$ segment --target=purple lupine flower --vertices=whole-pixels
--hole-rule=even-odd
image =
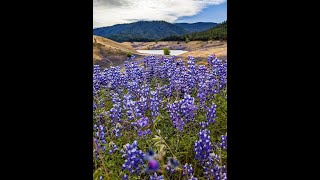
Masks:
[[[155,158],[157,154],[151,149],[145,154],[144,159],[148,161]]]
[[[208,92],[208,84],[206,80],[207,75],[206,72],[207,70],[205,66],[200,64],[197,73],[197,79],[198,83],[197,96],[200,100],[199,107],[202,108],[207,96]]]
[[[204,170],[203,173],[207,178],[212,179],[212,178],[222,180],[222,179],[225,180],[227,179],[227,173],[225,164],[223,167],[221,164],[221,158],[218,154],[212,153],[208,158],[204,164],[203,166]],[[217,148],[219,148],[218,145]]]
[[[93,110],[94,112],[97,108],[96,103],[93,103]]]
[[[173,174],[177,171],[175,169],[170,167],[171,166],[167,166],[166,169],[167,172],[171,174]]]
[[[190,89],[190,90],[194,88],[196,80],[196,72],[195,59],[191,56],[189,56],[188,59],[188,76],[189,74],[187,82],[188,86]]]
[[[186,163],[183,167],[183,171],[182,176],[186,176],[191,177],[194,171],[191,164],[189,165]]]
[[[123,116],[122,114],[121,101],[118,94],[116,93],[112,93],[114,94],[111,94],[113,105],[111,109],[107,112],[111,120],[112,125],[115,126],[116,126],[117,123],[121,123],[121,119],[119,119]]]
[[[190,94],[185,94],[184,97],[185,98],[180,101],[180,114],[181,114],[183,119],[187,122],[190,122],[194,120],[195,113],[196,107],[194,104],[194,98],[189,95]]]
[[[221,170],[219,166],[215,163],[214,166],[213,171],[214,179],[221,180],[220,172]]]
[[[146,137],[146,136],[151,134],[151,133],[150,129],[145,129],[147,130],[138,130],[138,136],[141,137]]]
[[[115,143],[111,142],[109,143],[110,151],[109,149],[109,154],[113,154],[114,152],[118,150],[118,147]]]
[[[172,158],[170,158],[168,162],[168,166],[169,166],[174,169],[180,166],[180,162],[176,159]]]
[[[151,148],[144,156],[144,160],[147,160],[147,166],[144,171],[148,173],[151,173],[155,172],[159,170],[160,166],[159,162],[155,159],[156,155],[156,154]]]
[[[193,175],[187,180],[197,180],[199,179],[195,178]]]
[[[119,128],[115,128],[113,131],[114,135],[115,133],[116,138],[117,138],[123,135],[120,131],[120,129]]]
[[[210,156],[210,154],[213,149],[213,147],[211,143],[210,135],[210,131],[206,129],[199,131],[199,140],[196,141],[194,146],[195,156],[198,161],[203,164]]]
[[[185,123],[182,119],[179,113],[178,103],[173,103],[168,105],[167,109],[170,115],[171,120],[173,123],[175,128],[176,128],[181,132],[182,132],[184,127]]]
[[[221,141],[220,145],[223,150],[227,150],[227,135],[221,135]]]
[[[93,139],[94,147],[95,147],[93,151],[93,153],[96,159],[99,159],[100,148],[98,143],[98,139],[94,137]]]
[[[95,125],[94,128],[95,126],[94,133],[95,131],[94,137],[94,141],[96,145],[97,146],[95,151],[97,159],[98,157],[99,159],[98,153],[99,155],[100,151],[105,151],[106,149],[106,135],[105,133],[106,129],[104,125],[98,125],[100,126]]]
[[[131,124],[138,133],[138,136],[141,137],[145,137],[146,135],[150,135],[151,133],[150,129],[147,129],[143,130],[143,128],[149,126],[149,119],[146,117],[142,117],[142,118],[136,121],[137,122],[132,122]]]
[[[105,106],[104,101],[105,100],[101,99],[100,98],[99,103],[100,108],[104,108]]]
[[[149,121],[148,117],[142,117],[140,120],[136,121],[136,125],[140,128],[141,128],[145,127],[149,125]]]
[[[129,171],[132,174],[138,174],[141,172],[141,168],[144,163],[143,162],[144,153],[140,150],[138,149],[137,145],[137,141],[134,141],[131,145],[129,144],[124,145],[123,149],[120,151],[123,155],[122,154],[122,158],[125,158],[125,161],[123,165],[122,164],[122,169],[125,170]]]
[[[197,99],[198,97],[200,101],[199,103],[199,107],[202,108],[203,108],[203,106],[205,102],[207,95],[207,91],[208,87],[206,83],[204,82],[199,82],[198,84]]]
[[[139,100],[138,105],[139,103],[139,109],[141,110],[141,114],[145,114],[145,113],[148,109],[148,98],[142,95]]]
[[[122,180],[128,180],[128,175],[126,174],[124,174],[124,177],[123,175]]]
[[[196,107],[195,108],[194,102],[194,98],[187,94],[185,94],[183,99],[178,102],[175,102],[167,106],[167,110],[169,113],[171,120],[173,123],[175,128],[177,128],[180,132],[183,131],[185,124],[190,122],[194,120]]]
[[[100,66],[98,65],[94,65],[93,76],[93,94],[95,95],[100,91],[101,85],[101,77]]]
[[[202,129],[206,129],[209,124],[209,123],[205,121],[206,122],[203,121],[199,123],[199,124]]]
[[[222,166],[221,170],[222,168],[222,175],[221,180],[227,180],[227,172],[225,164],[224,166]]]
[[[212,107],[207,108],[207,114],[206,112],[207,122],[210,123],[215,123],[216,113],[216,107],[217,107],[213,102],[211,106]]]
[[[138,102],[133,100],[133,96],[129,93],[124,95],[123,106],[124,110],[126,110],[126,113],[128,121],[131,121],[138,118],[142,117],[142,112],[139,107],[138,104]]]
[[[152,158],[148,160],[148,163],[147,172],[153,172],[158,170],[160,166],[158,161],[153,158]]]
[[[159,176],[158,177],[157,173],[154,173],[151,177],[150,175],[150,180],[164,180],[164,176],[163,175]]]
[[[151,102],[150,104],[151,108],[150,106],[151,110],[151,114],[153,118],[153,122],[159,114],[159,105],[160,103],[157,91],[151,91],[151,96],[150,100]]]

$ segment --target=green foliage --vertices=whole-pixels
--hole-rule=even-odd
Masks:
[[[180,36],[169,36],[161,39],[161,41],[184,41],[187,43],[190,41],[201,40],[199,41],[218,40],[227,40],[227,21],[226,21],[224,22],[223,22],[214,27],[204,31],[191,33]]]
[[[186,36],[185,41],[186,43],[190,42],[189,38],[187,37]]]
[[[164,55],[170,55],[170,50],[166,47],[167,48],[163,48],[164,52]]]
[[[131,52],[127,52],[127,57],[132,57],[132,53]]]
[[[191,40],[200,40],[204,41],[213,40],[227,40],[227,21],[224,22],[220,24],[215,27],[205,31],[188,34],[187,37]]]

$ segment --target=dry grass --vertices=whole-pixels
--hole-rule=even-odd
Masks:
[[[105,58],[114,59],[111,57],[115,56],[118,58],[117,59],[121,57],[121,58],[125,59],[128,51],[134,54],[141,54],[131,47],[131,46],[113,41],[109,39],[98,36],[93,35],[93,55],[94,63]]]
[[[93,35],[93,41],[94,43],[96,38],[96,43],[98,43],[105,46],[107,48],[111,48],[112,50],[116,50],[127,51],[125,52],[129,51],[134,53],[138,53],[131,47],[133,46],[128,46],[128,45],[116,42],[109,39],[98,36]]]
[[[214,54],[218,57],[223,57],[227,56],[227,42],[225,41],[191,41],[187,43],[183,41],[166,41],[162,42],[136,42],[130,43],[132,42],[125,42],[121,44],[132,47],[136,49],[137,50],[142,50],[161,49],[165,47],[167,47],[170,49],[180,49],[188,51],[190,51],[179,56],[185,58],[190,55],[195,57],[196,58],[207,58],[208,56],[209,55]]]
[[[227,45],[222,45],[224,46],[206,48],[201,48],[201,49],[188,52],[181,55],[181,57],[185,57],[192,56],[196,58],[206,58],[210,55],[214,54],[218,57],[222,57],[227,56]]]
[[[178,42],[178,41],[151,42],[126,42],[120,43],[113,41],[109,39],[93,35],[93,64],[99,64],[104,67],[108,67],[112,62],[112,65],[122,65],[127,58],[127,52],[130,52],[136,55],[138,60],[144,56],[147,56],[147,54],[143,54],[136,51],[137,50],[157,50],[167,47],[170,49],[178,49],[190,51],[178,56],[177,59],[187,60],[187,56],[192,56],[196,58],[197,62],[195,63],[204,65],[208,63],[206,60],[208,56],[214,54],[218,57],[227,57],[227,41],[191,41],[187,43],[183,41]]]

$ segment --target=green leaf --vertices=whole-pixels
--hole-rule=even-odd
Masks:
[[[161,118],[160,114],[155,120],[154,123],[154,125],[155,127],[160,120]]]
[[[99,170],[96,170],[93,174],[93,178],[94,180],[98,180],[99,172]]]
[[[162,140],[155,142],[154,145],[155,146],[161,147],[159,146],[162,145]]]
[[[152,138],[153,141],[161,141],[161,138],[159,136],[155,135],[155,138]]]

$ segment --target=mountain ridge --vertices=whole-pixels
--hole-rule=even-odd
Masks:
[[[190,23],[169,23],[165,21],[138,21],[138,22],[122,24],[117,24],[112,26],[102,27],[97,28],[93,29],[93,35],[101,36],[119,42],[142,41],[153,41],[161,39],[165,37],[172,36],[181,36],[185,34],[189,34],[189,33],[202,31],[208,29],[217,25],[217,23],[204,22]]]
[[[210,22],[198,22],[194,23],[173,23],[184,28],[190,32],[192,33],[193,32],[200,32],[214,27],[218,25],[218,23]]]

